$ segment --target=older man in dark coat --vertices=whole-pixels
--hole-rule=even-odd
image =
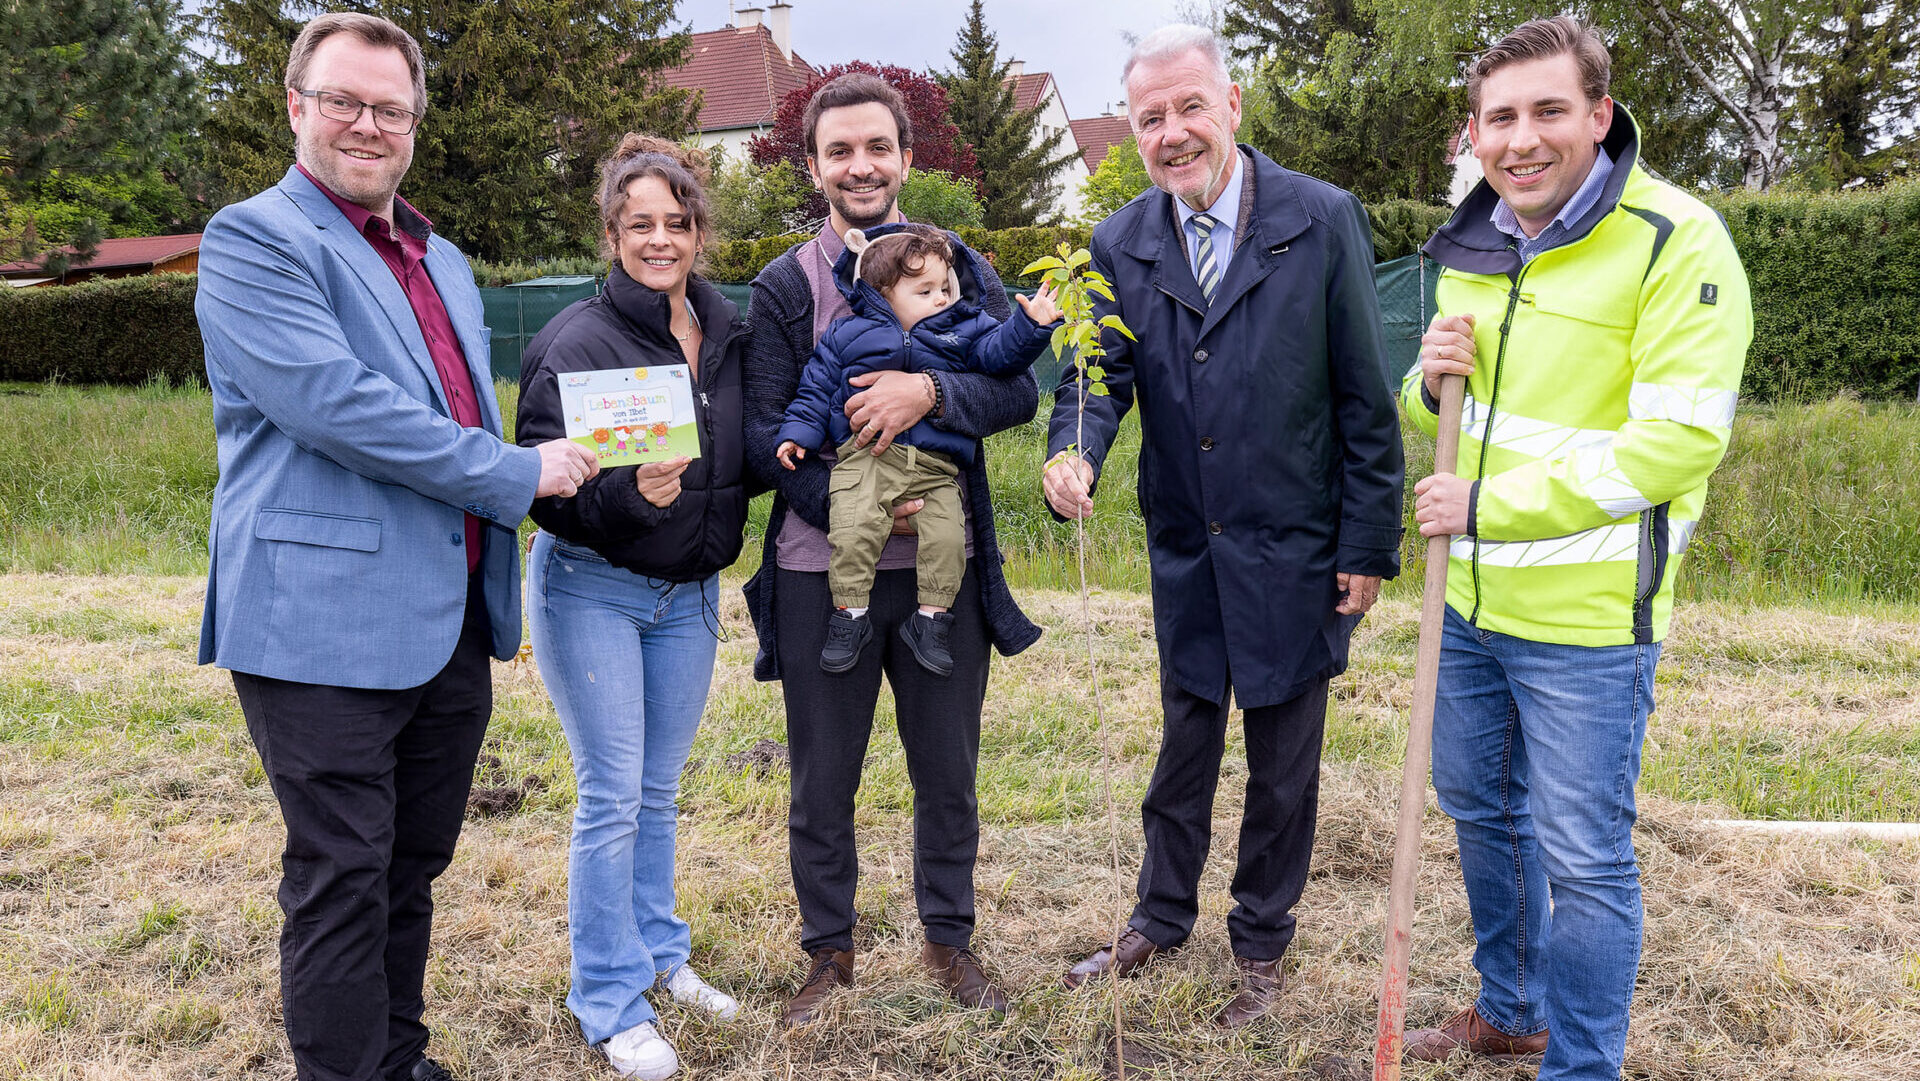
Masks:
[[[1139,341],[1104,335],[1106,396],[1091,396],[1066,373],[1052,416],[1044,490],[1055,513],[1074,518],[1091,513],[1093,487],[1125,413],[1137,399],[1143,417],[1138,496],[1147,530],[1165,717],[1162,748],[1142,809],[1146,846],[1134,912],[1120,940],[1072,967],[1064,981],[1074,987],[1117,966],[1125,976],[1193,931],[1231,697],[1243,709],[1249,774],[1228,927],[1241,985],[1217,1019],[1230,1027],[1247,1024],[1271,1009],[1310,858],[1328,682],[1346,667],[1349,634],[1398,564],[1403,466],[1393,393],[1386,373],[1368,218],[1352,194],[1289,170],[1231,139],[1240,122],[1240,92],[1226,74],[1219,41],[1205,29],[1175,25],[1143,39],[1126,66],[1130,119],[1154,186],[1098,226],[1092,238],[1093,266],[1112,281],[1116,300],[1101,310],[1120,314]]]

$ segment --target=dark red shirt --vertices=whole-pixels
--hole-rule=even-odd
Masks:
[[[453,419],[466,428],[482,427],[482,418],[470,369],[446,309],[424,263],[433,224],[396,195],[394,202],[395,228],[368,210],[339,197],[297,162],[296,167],[341,210],[359,233],[364,236],[394,274],[412,308],[436,370]],[[477,568],[481,554],[480,547],[481,526],[478,519],[469,513],[465,519],[465,538],[469,573]]]

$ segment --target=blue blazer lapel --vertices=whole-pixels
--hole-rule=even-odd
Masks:
[[[325,194],[295,168],[291,168],[280,185],[318,230],[321,240],[353,270],[369,294],[369,305],[383,313],[400,344],[424,373],[431,402],[443,415],[451,413],[426,343],[403,289],[386,263]],[[335,308],[343,320],[361,315],[346,298],[334,298]]]

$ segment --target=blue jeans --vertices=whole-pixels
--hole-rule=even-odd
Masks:
[[[718,606],[718,577],[684,585],[655,580],[612,566],[597,554],[540,532],[527,562],[528,608],[534,654],[571,748],[578,793],[569,852],[568,918],[572,949],[570,1007],[590,1045],[656,1017],[644,992],[690,957],[690,930],[675,914],[674,873],[678,784],[706,701],[716,654],[716,635],[709,628]]]
[[[1474,963],[1482,979],[1477,1009],[1486,1022],[1513,1036],[1550,1030],[1540,1081],[1618,1080],[1624,1055],[1629,1009],[1639,962],[1643,915],[1638,867],[1631,834],[1636,815],[1635,794],[1660,644],[1587,647],[1534,642],[1476,628],[1449,608],[1446,617],[1434,729],[1433,778],[1441,808],[1455,820],[1463,874],[1477,939]]]

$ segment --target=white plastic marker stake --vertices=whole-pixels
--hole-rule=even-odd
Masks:
[[[1450,536],[1436,535],[1427,540],[1426,563],[1410,726],[1404,765],[1389,898],[1389,923],[1385,940],[1381,989],[1378,1006],[1373,1081],[1396,1081],[1400,1078],[1411,945],[1415,879],[1419,868],[1422,825],[1431,756],[1434,712],[1445,605]],[[1439,419],[1434,462],[1434,473],[1456,472],[1465,378],[1457,374],[1441,377]]]

